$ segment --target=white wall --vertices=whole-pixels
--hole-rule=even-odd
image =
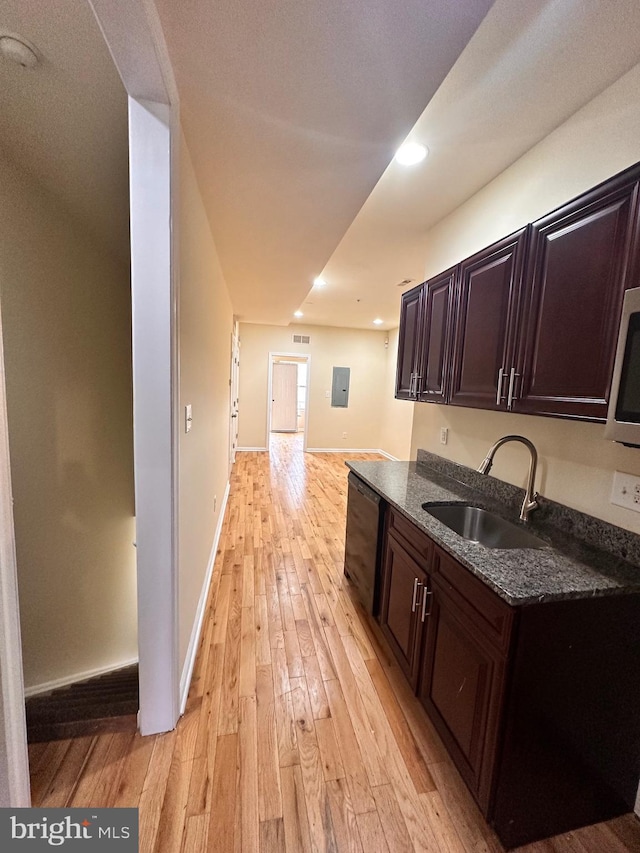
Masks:
[[[530,222],[617,172],[640,160],[640,64],[602,93],[468,201],[427,232],[425,244],[427,279],[503,236]],[[603,440],[603,425],[427,404],[414,405],[412,456],[421,447],[476,468],[493,440],[510,432],[522,433],[534,441],[541,457],[539,491],[550,498],[639,533],[640,515],[608,503],[614,469],[640,475],[640,452]],[[498,453],[492,475],[523,486],[526,472],[526,455],[520,447],[506,447]],[[449,426],[449,445],[439,445],[439,427]]]
[[[387,332],[294,324],[288,327],[240,323],[241,352],[240,360],[239,447],[268,447],[267,434],[269,352],[284,352],[310,356],[307,418],[308,422],[307,444],[309,448],[381,449],[381,413],[387,400],[386,379],[389,359],[395,362],[395,351],[384,347]],[[326,394],[331,391],[333,366],[351,368],[348,408],[334,408]],[[293,344],[293,333],[311,335],[310,345]],[[408,445],[409,430],[407,424],[406,437]]]
[[[76,218],[10,162],[0,156],[0,296],[2,304],[11,457],[25,682],[27,688],[100,668],[119,665],[137,657],[134,499],[133,494],[130,285],[127,267],[107,256]]]
[[[380,414],[380,447],[389,454],[400,460],[408,460],[411,455],[411,438],[414,403],[406,400],[395,400],[395,394],[398,338],[399,329],[395,328],[387,333],[388,341],[388,351],[383,388],[383,399]]]
[[[178,225],[180,396],[179,569],[179,670],[183,672],[198,615],[198,607],[212,554],[214,534],[220,520],[229,471],[230,364],[233,318],[231,304],[200,194],[186,142],[183,135],[180,140],[179,163],[179,214]],[[193,422],[189,434],[184,431],[184,407],[187,403],[192,405]],[[214,497],[218,503],[214,511]]]

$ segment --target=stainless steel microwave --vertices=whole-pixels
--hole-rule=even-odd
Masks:
[[[625,292],[617,347],[605,433],[605,437],[629,446],[640,447],[640,288],[634,288]]]

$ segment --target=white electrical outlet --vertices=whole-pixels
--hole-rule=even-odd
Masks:
[[[342,434],[342,438],[345,439],[347,438],[347,432],[343,432]]]
[[[440,427],[440,442],[442,445],[446,445],[448,440],[448,428],[444,427]]]
[[[214,495],[213,504],[213,510],[215,514],[217,507],[217,495]]]
[[[640,477],[638,476],[616,471],[614,474],[613,485],[610,502],[613,504],[627,508],[640,513]]]

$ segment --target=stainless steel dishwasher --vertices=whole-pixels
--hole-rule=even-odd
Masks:
[[[348,477],[348,495],[344,573],[351,582],[364,606],[370,614],[376,616],[379,608],[379,562],[381,558],[381,549],[385,503],[379,495],[351,471]]]

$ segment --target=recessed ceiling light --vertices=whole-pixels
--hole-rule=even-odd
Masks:
[[[419,143],[413,142],[409,142],[402,145],[397,151],[395,155],[396,161],[403,165],[413,165],[418,163],[426,158],[428,151],[427,147]]]
[[[326,286],[327,282],[323,278],[319,277],[316,277],[313,282],[314,286],[318,287],[322,287]]]
[[[373,322],[375,325],[379,325],[383,324],[384,321],[382,319],[378,318],[377,318],[373,320]]]
[[[299,310],[298,310],[294,312],[294,316],[299,318],[303,316],[303,312]]]

